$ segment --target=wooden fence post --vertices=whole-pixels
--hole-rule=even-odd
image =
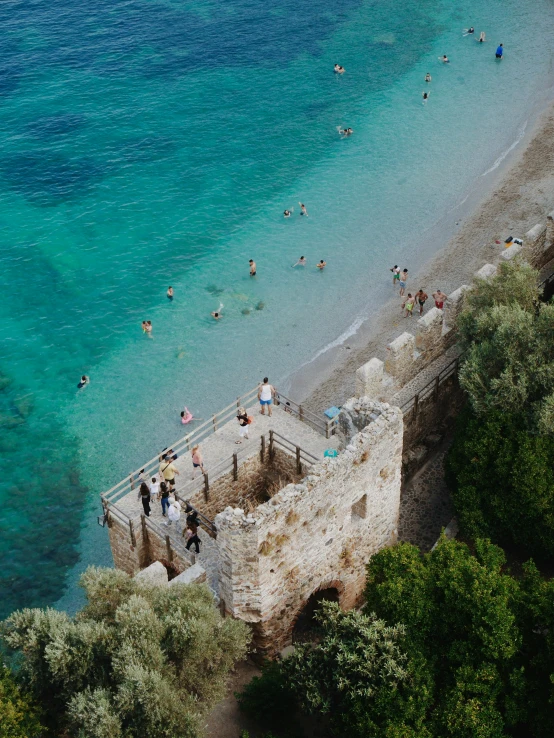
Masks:
[[[238,477],[238,458],[237,453],[233,453],[233,477],[234,481],[237,481]]]
[[[214,431],[217,431],[217,416],[215,414],[212,416],[213,428],[214,426]]]
[[[299,420],[302,421],[304,420],[304,415],[302,405],[299,405]]]
[[[262,463],[264,463],[265,457],[265,452],[266,442],[265,435],[261,435],[261,441],[260,458]]]
[[[204,479],[204,493],[205,501],[207,502],[209,498],[209,482],[208,473],[206,472],[205,471],[203,475]]]
[[[416,394],[414,398],[414,404],[413,406],[414,416],[416,416],[418,412],[419,400],[419,394]]]
[[[171,545],[170,536],[167,534],[165,537],[166,545],[166,549],[169,563],[173,561],[173,553]]]
[[[133,521],[129,519],[129,528],[130,532],[131,542],[133,546],[136,546],[136,540],[134,530]]]
[[[300,452],[300,448],[296,445],[296,465],[297,473],[300,474],[302,473],[302,469]]]
[[[270,438],[269,445],[269,459],[273,461],[274,455],[274,445],[273,430],[270,430],[269,433]]]

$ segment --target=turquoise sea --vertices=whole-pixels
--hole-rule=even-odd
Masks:
[[[395,262],[414,270],[431,255],[425,234],[448,210],[460,203],[522,133],[535,102],[552,83],[553,0],[348,0],[332,5],[307,1],[197,0],[5,0],[0,5],[3,42],[0,52],[0,455],[1,615],[26,605],[75,604],[75,576],[89,563],[110,563],[107,533],[96,525],[97,495],[182,434],[178,415],[185,403],[201,418],[220,408],[267,374],[276,384],[363,318],[390,289],[388,268]],[[487,44],[461,34],[470,24],[487,33]],[[429,103],[422,105],[425,72],[433,74]],[[355,135],[342,141],[336,126],[352,126]],[[154,323],[151,341],[140,330],[145,318]],[[248,277],[248,258],[257,260],[258,277]],[[81,392],[75,387],[83,372],[92,382]],[[493,51],[503,41],[506,57],[498,64]],[[310,261],[307,268],[290,268],[301,254]],[[346,67],[343,77],[332,73],[335,61]],[[307,205],[309,218],[299,217],[299,200]],[[321,257],[329,264],[322,274],[314,266]],[[223,302],[223,320],[209,316]],[[176,292],[172,303],[164,296],[170,283]],[[293,217],[285,221],[282,210],[294,207]],[[452,61],[447,66],[437,60],[444,52]]]

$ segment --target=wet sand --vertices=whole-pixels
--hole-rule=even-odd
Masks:
[[[485,263],[497,263],[504,246],[504,241],[510,235],[522,237],[534,224],[546,222],[546,216],[554,207],[554,105],[550,104],[547,110],[538,117],[520,149],[514,153],[504,170],[500,170],[498,181],[482,202],[473,208],[456,233],[441,250],[416,273],[410,275],[406,291],[414,292],[421,288],[430,295],[439,288],[448,294],[463,284],[469,284],[475,272]],[[341,346],[298,370],[290,380],[290,394],[314,411],[319,412],[332,405],[340,406],[354,394],[355,370],[374,356],[384,360],[387,345],[405,330],[414,331],[418,315],[410,319],[403,319],[400,308],[401,299],[392,285],[392,275],[385,274],[383,278],[391,282],[391,297],[359,331]],[[429,299],[426,310],[433,306],[433,300]],[[453,215],[461,221],[464,214]],[[445,230],[454,225],[445,223]]]

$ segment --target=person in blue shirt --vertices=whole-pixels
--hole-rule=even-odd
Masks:
[[[502,59],[503,55],[503,44],[500,44],[496,50],[496,58],[498,59]]]

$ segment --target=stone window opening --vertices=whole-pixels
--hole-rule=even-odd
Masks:
[[[352,519],[354,523],[357,520],[365,519],[367,515],[367,494],[364,494],[359,500],[352,505]]]

